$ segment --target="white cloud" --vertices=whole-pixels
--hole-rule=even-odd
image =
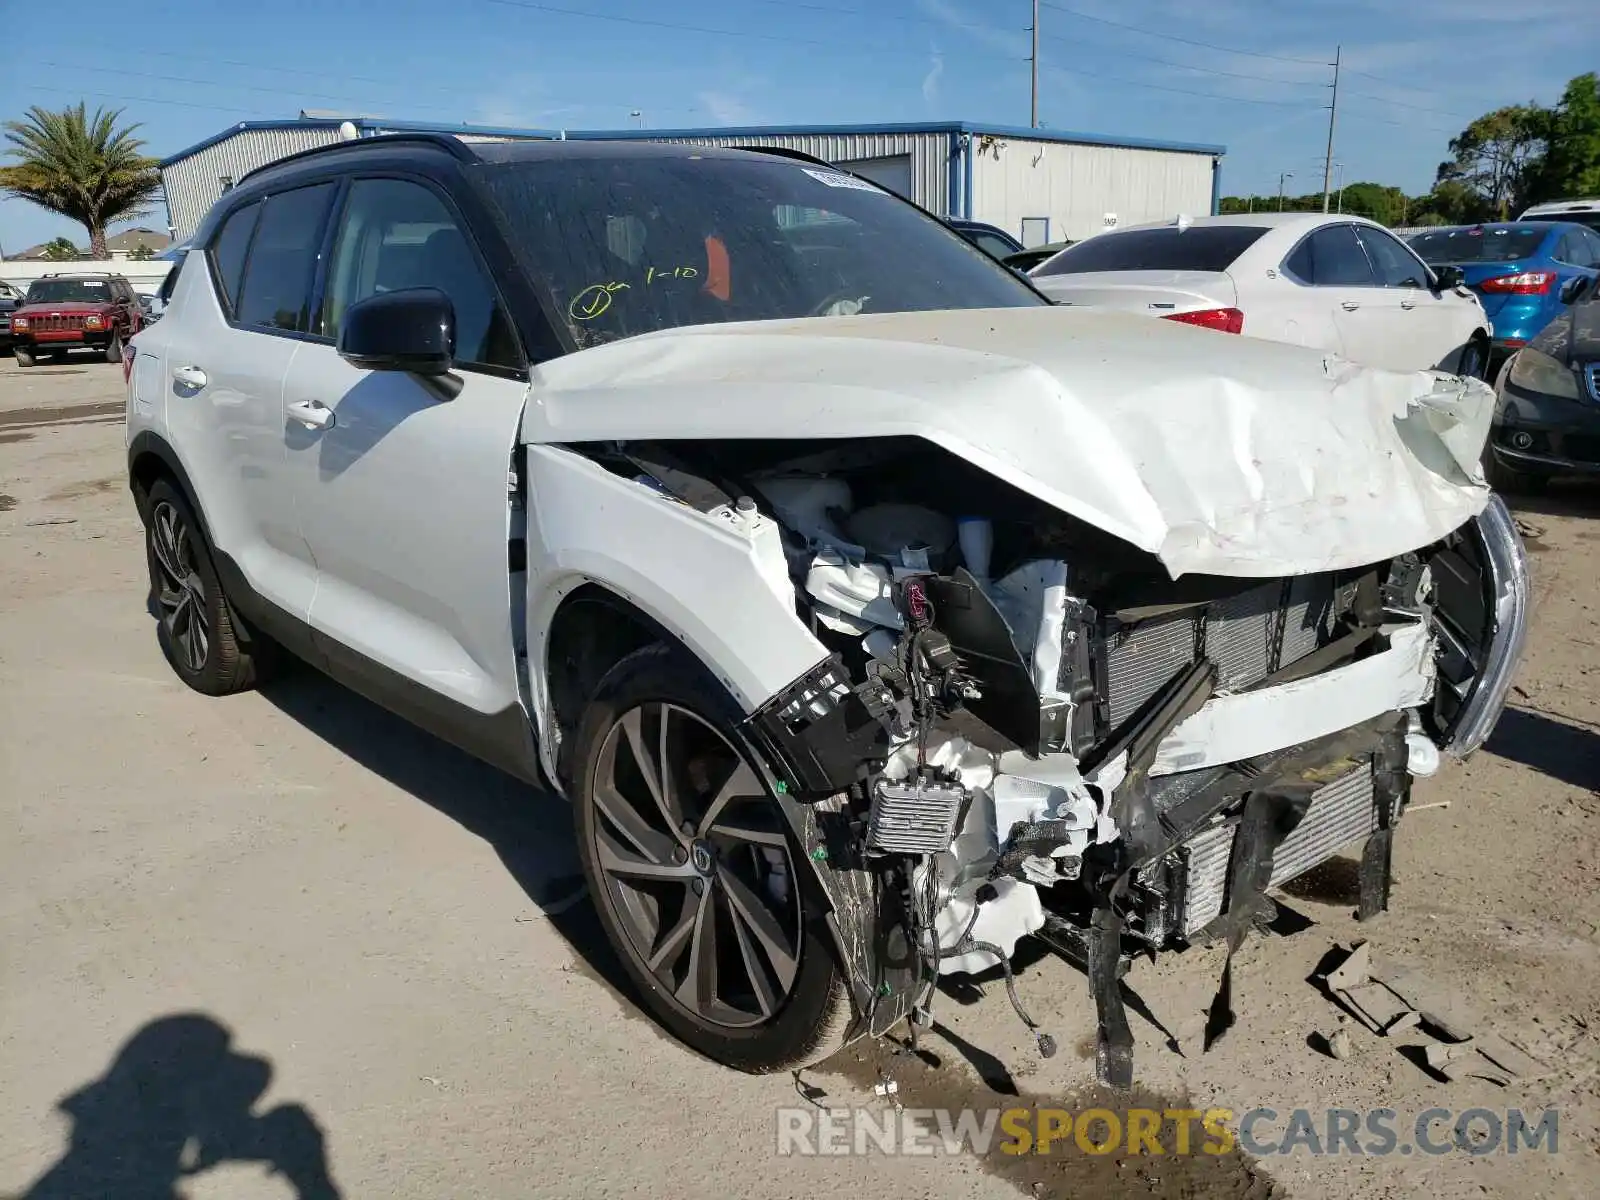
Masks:
[[[921,88],[923,99],[930,109],[937,107],[939,100],[939,84],[945,68],[944,55],[935,49],[930,55],[930,67],[922,81]]]
[[[757,114],[744,100],[730,93],[717,91],[701,91],[698,96],[700,104],[710,115],[715,122],[722,125],[747,125],[757,123]]]

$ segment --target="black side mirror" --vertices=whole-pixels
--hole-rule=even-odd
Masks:
[[[1566,305],[1574,304],[1584,296],[1589,289],[1589,280],[1582,275],[1569,280],[1562,288],[1559,297],[1561,302]]]
[[[1452,265],[1445,265],[1433,269],[1438,290],[1443,291],[1460,287],[1465,284],[1465,273],[1460,267]]]
[[[444,376],[452,366],[455,341],[455,316],[452,303],[444,292],[428,286],[373,295],[352,305],[344,315],[337,343],[337,352],[354,366],[371,370],[401,371],[427,377]]]

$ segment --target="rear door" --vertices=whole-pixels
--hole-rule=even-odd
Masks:
[[[204,252],[207,272],[186,272],[181,314],[157,327],[162,334],[168,432],[191,477],[216,547],[235,561],[249,586],[271,604],[304,622],[308,617],[316,579],[308,548],[302,537],[286,460],[283,377],[307,335],[314,277],[336,185],[323,182],[279,192],[232,211]]]
[[[509,478],[528,384],[522,351],[470,231],[445,192],[427,179],[400,177],[352,178],[334,233],[316,340],[305,344],[289,369],[282,400],[297,509],[319,572],[311,617],[314,638],[336,668],[401,709],[441,696],[480,716],[498,716],[519,706],[509,558],[515,495]],[[456,313],[456,368],[462,390],[449,399],[406,372],[360,370],[339,356],[335,339],[351,305],[380,293],[425,285],[448,294]]]

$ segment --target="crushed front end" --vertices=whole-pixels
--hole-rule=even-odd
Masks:
[[[955,516],[936,508],[930,489],[874,482],[848,454],[811,474],[786,463],[746,478],[780,526],[799,613],[834,656],[752,716],[749,732],[795,799],[808,849],[831,900],[857,999],[859,1032],[881,1033],[903,1018],[927,1025],[940,974],[1009,969],[1018,941],[1037,936],[1086,967],[1099,1014],[1101,1078],[1125,1086],[1132,1074],[1131,1038],[1116,982],[1131,955],[1221,939],[1231,947],[1275,912],[1265,893],[1362,840],[1360,916],[1372,916],[1387,905],[1391,845],[1415,776],[1433,774],[1443,752],[1464,756],[1485,740],[1504,703],[1527,617],[1526,563],[1514,525],[1499,500],[1439,543],[1359,568],[1274,579],[1166,575],[1154,562],[1013,496],[994,499],[996,516]]]

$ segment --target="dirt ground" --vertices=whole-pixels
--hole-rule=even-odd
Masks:
[[[1471,1156],[1126,1158],[778,1157],[775,1113],[781,1106],[867,1104],[885,1069],[908,1107],[1092,1102],[1094,1013],[1082,975],[1055,957],[1035,958],[1018,975],[1021,998],[1062,1049],[1043,1060],[996,985],[948,989],[924,1061],[856,1047],[801,1078],[740,1076],[693,1057],[645,1022],[614,985],[615,968],[581,901],[560,911],[577,873],[564,806],[458,754],[304,669],[258,693],[217,701],[187,691],[163,664],[146,610],[142,535],[123,481],[120,368],[84,361],[21,372],[5,357],[0,377],[0,1192],[56,1197],[184,1194],[195,1197],[813,1196],[869,1187],[883,1195],[954,1197],[1037,1195],[1573,1198],[1597,1195],[1600,1067],[1600,487],[1562,487],[1524,506],[1538,602],[1518,691],[1488,751],[1421,784],[1399,836],[1392,911],[1364,927],[1352,922],[1353,864],[1337,861],[1284,899],[1313,924],[1292,936],[1249,940],[1234,963],[1237,1026],[1205,1054],[1200,1031],[1223,964],[1221,950],[1193,951],[1132,969],[1140,1095],[1161,1105],[1228,1108],[1559,1109],[1559,1152]],[[1356,1028],[1342,1062],[1321,1050],[1336,1010],[1308,980],[1331,947],[1359,936],[1468,995],[1491,1028],[1541,1055],[1551,1072],[1507,1087],[1434,1079],[1385,1040]]]

